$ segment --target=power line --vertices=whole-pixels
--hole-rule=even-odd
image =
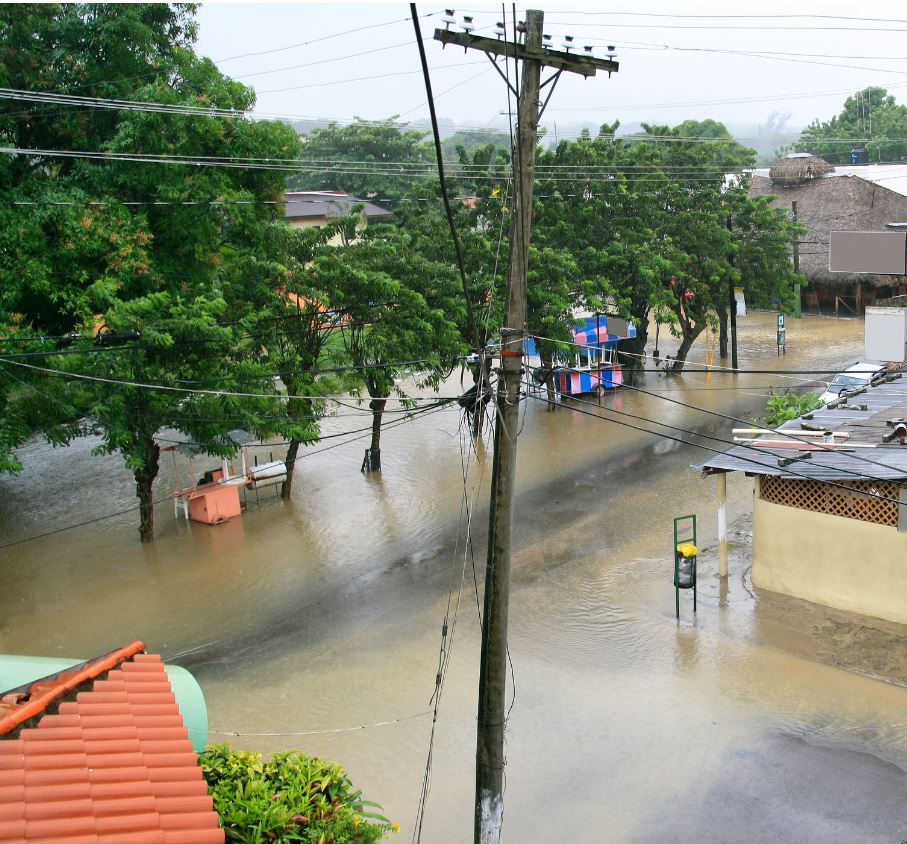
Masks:
[[[135,506],[83,521],[47,531],[0,545],[0,550],[35,541],[64,532],[93,524],[123,515],[140,511],[142,505]],[[384,426],[385,430],[390,429],[414,420],[422,416],[444,411],[444,408],[432,407],[414,411],[407,417],[392,422]],[[285,461],[288,465],[304,458],[316,455],[371,435],[370,430],[369,433],[317,450],[307,450],[289,462]],[[167,495],[151,502],[151,508],[171,500],[172,496]]]
[[[409,46],[411,45],[411,41],[407,41],[363,51],[343,56],[333,57],[305,63],[268,70],[257,71],[249,73],[236,74],[236,78],[243,79],[291,70],[296,70],[304,68],[316,66],[320,67],[324,64],[358,58],[365,56]]]
[[[306,47],[329,40],[354,34],[358,32],[374,30],[402,22],[408,22],[409,18],[396,19],[377,24],[369,24],[340,32],[281,47],[244,53],[216,60],[217,64],[242,58],[255,57],[272,54],[302,47]],[[420,16],[426,18],[436,15],[436,12],[431,12]]]
[[[705,450],[717,454],[724,454],[728,448],[721,449],[648,429],[615,419],[610,418],[567,404],[562,404],[534,394],[532,398],[550,405],[567,408],[571,410],[603,421],[621,425],[646,433]],[[650,424],[687,434],[719,442],[727,446],[736,446],[752,452],[761,453],[777,458],[777,454],[754,445],[731,443],[721,438],[631,414],[611,408],[601,408],[611,413],[643,421]],[[830,481],[822,481],[832,487],[858,492],[872,498],[898,504],[898,499],[871,492],[866,492],[849,487],[842,482]],[[855,480],[883,480],[862,475],[842,469],[836,469],[843,475],[850,475]],[[786,472],[793,476],[808,480],[816,479],[786,467]],[[748,462],[764,469],[766,465],[760,461],[744,457],[740,457],[744,462]],[[571,401],[596,407],[600,406],[582,400],[572,399]]]
[[[688,30],[726,30],[763,31],[795,31],[799,32],[814,31],[868,32],[898,33],[907,32],[907,28],[834,26],[752,25],[694,24],[669,24],[627,23],[612,22],[606,23],[558,21],[550,21],[548,27],[561,26],[570,28],[583,27],[599,27],[633,29],[665,29]]]
[[[283,93],[289,91],[332,86],[333,85],[352,83],[419,74],[421,71],[402,71],[371,75],[353,78],[292,86],[278,89],[256,90],[256,94],[260,95],[265,94]],[[456,64],[438,65],[431,70],[445,70],[485,64],[485,62],[461,62]]]
[[[297,48],[301,46],[308,46],[328,40],[349,35],[369,29],[377,29],[408,19],[404,18],[355,28],[319,37],[308,41],[257,52],[236,55],[215,60],[215,63],[231,61],[236,59],[275,53]],[[80,85],[68,86],[73,90],[79,90],[89,87],[117,84],[160,76],[161,72],[157,69],[148,73],[114,79],[88,82]],[[425,17],[430,17],[438,13],[426,13]]]
[[[294,399],[302,401],[340,401],[332,397],[324,396],[291,396],[282,393],[262,394],[221,390],[212,390],[145,383],[120,379],[115,379],[42,367],[13,360],[4,360],[3,363],[46,373],[54,376],[84,380],[135,388],[232,398],[241,398],[280,399],[287,400]],[[425,397],[409,397],[406,401],[435,401],[438,399]],[[459,397],[447,397],[453,399]]]
[[[444,164],[439,130],[435,110],[430,76],[415,3],[411,3],[410,8],[420,59],[422,73],[426,90],[437,162],[438,175],[445,212],[455,251],[467,313],[468,321],[474,349],[480,349],[480,340],[471,298],[469,292],[462,250],[451,208],[444,171]]]
[[[902,23],[907,24],[907,19],[873,18],[864,17],[806,13],[774,14],[686,14],[643,12],[627,12],[619,11],[597,12],[584,9],[578,10],[559,10],[563,14],[575,14],[598,17],[612,16],[670,18],[683,19],[780,19],[799,18],[845,20],[884,23]],[[474,10],[478,13],[486,10]],[[583,26],[588,25],[584,21]]]
[[[371,728],[386,726],[424,717],[432,713],[429,711],[423,712],[388,720],[363,724],[349,727],[303,731],[281,732],[242,732],[211,728],[186,728],[190,730],[203,731],[212,734],[239,737],[289,737],[323,735],[359,731]]]
[[[751,426],[751,422],[718,411],[714,411],[656,393],[647,390],[630,384],[623,384],[626,388],[682,407],[729,421]],[[840,454],[867,464],[887,469],[892,468],[888,464],[870,459],[862,455],[841,450]],[[796,431],[783,431],[784,435],[794,440],[800,439],[804,444],[812,443],[812,439],[803,437]],[[569,367],[563,367],[569,371],[577,372],[581,370]],[[722,440],[720,441],[732,446],[737,444]],[[884,480],[877,478],[869,478],[878,481]],[[771,454],[763,449],[764,453]]]
[[[160,164],[172,166],[201,167],[223,167],[231,169],[265,170],[287,172],[344,173],[352,175],[397,175],[401,178],[433,178],[435,174],[431,172],[414,172],[390,173],[385,169],[352,169],[315,167],[298,162],[283,164],[274,164],[236,159],[215,159],[200,157],[181,157],[134,154],[112,154],[82,151],[49,150],[0,147],[0,153],[10,155],[25,155],[37,157],[54,157],[101,161],[106,162]],[[552,176],[542,172],[536,181],[566,182],[590,181],[580,173],[572,176]],[[504,175],[470,173],[462,177],[477,181],[505,181]],[[635,175],[632,181],[640,183],[656,182],[661,183],[667,181],[666,176],[659,176],[657,170],[645,178]],[[727,175],[718,171],[712,176],[691,176],[683,177],[685,181],[713,182]],[[603,179],[609,174],[602,174]]]
[[[241,117],[251,117],[321,121],[343,125],[356,125],[358,121],[347,118],[282,115],[269,115],[225,109],[129,100],[118,100],[12,89],[0,89],[0,98],[23,99],[39,102],[64,98],[65,104],[97,108],[158,112],[169,112],[191,116],[236,118]],[[703,105],[748,102],[770,101],[778,99],[811,97],[852,93],[849,89],[844,90],[795,94],[785,93],[780,95],[679,103],[622,104],[619,108],[639,108],[684,105]],[[789,140],[786,136],[729,139],[724,137],[709,138],[693,137],[641,135],[623,135],[618,140],[636,140],[640,139],[668,141],[703,142],[738,140],[743,141]],[[462,126],[457,131],[482,132],[501,134],[503,130],[487,127]],[[667,49],[708,52],[727,52],[714,48],[675,48],[665,44],[661,49]],[[400,124],[396,121],[364,121],[369,125],[400,128]],[[851,143],[862,139],[827,138],[822,140],[831,143]],[[742,54],[769,58],[768,54],[738,51]],[[581,136],[569,134],[565,138],[577,138]],[[423,103],[409,110],[413,111],[427,103]],[[475,64],[470,62],[460,66],[470,66]],[[466,80],[459,85],[465,84],[471,80]],[[608,106],[611,111],[616,106]]]

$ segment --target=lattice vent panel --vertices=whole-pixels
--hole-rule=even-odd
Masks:
[[[847,482],[840,486],[809,480],[792,480],[769,476],[760,476],[760,497],[768,502],[801,509],[810,510],[862,521],[897,527],[899,484],[892,482],[864,481]]]

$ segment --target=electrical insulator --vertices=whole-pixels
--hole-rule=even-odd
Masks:
[[[495,27],[494,32],[498,39],[499,39],[505,36],[506,32],[504,25],[504,22],[497,22]]]
[[[606,55],[609,60],[614,60],[616,57],[616,49],[614,45],[607,45]]]
[[[472,16],[464,16],[463,18],[462,29],[467,33],[474,31],[475,27]]]
[[[569,54],[574,45],[574,36],[567,35],[563,37],[562,45]]]
[[[456,24],[456,20],[454,16],[456,10],[450,9],[445,9],[444,12],[445,12],[441,22],[445,23],[447,30],[452,25]]]

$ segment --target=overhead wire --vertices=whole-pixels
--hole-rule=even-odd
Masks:
[[[452,624],[450,620],[455,565],[452,565],[447,604],[442,627],[438,669],[436,676],[434,691],[429,703],[432,708],[432,725],[429,739],[426,766],[422,781],[414,826],[413,842],[420,841],[430,789],[434,742],[444,683],[449,666],[466,569],[466,557],[470,543],[468,527],[462,568]],[[462,250],[448,195],[444,170],[444,163],[429,71],[415,3],[410,3],[410,9],[426,92],[437,162],[438,176],[447,220],[456,255],[467,312],[467,316],[474,349],[485,348],[479,338],[477,325],[468,286]],[[468,508],[468,498],[465,494],[466,474],[468,470],[464,470],[464,502],[461,506],[460,519],[462,525],[464,507]],[[477,389],[475,413],[481,406],[481,395]],[[454,561],[457,557],[457,550],[455,546]],[[457,541],[460,533],[458,524]],[[461,414],[461,428],[464,419]]]
[[[38,534],[10,541],[0,545],[0,550],[39,540],[51,536],[111,519],[115,517],[140,511],[142,505],[135,505],[130,507],[90,519],[42,532]],[[288,465],[362,439],[371,436],[371,429],[368,433],[352,437],[348,440],[328,446],[322,449],[308,449],[290,461],[285,461]],[[423,409],[419,409],[413,412],[407,417],[393,421],[382,427],[384,431],[418,419],[422,416],[428,416],[445,411],[444,407],[430,407]],[[154,507],[173,499],[169,494],[152,501],[150,506]]]
[[[656,398],[682,407],[729,421],[752,427],[752,422],[727,414],[705,408],[651,391],[629,384],[622,384],[626,389]],[[885,469],[892,469],[889,464],[873,460],[858,453],[843,450],[835,452],[850,458],[874,466]],[[785,430],[779,433],[793,440],[806,444],[815,445],[814,439],[800,435],[798,431]],[[723,440],[726,445],[734,446],[745,445]],[[562,367],[568,371],[581,371],[572,367]],[[870,480],[881,481],[885,479],[868,476]],[[775,455],[771,452],[760,449],[767,454]],[[848,470],[839,470],[845,472]]]
[[[211,734],[238,737],[291,737],[325,735],[360,731],[367,729],[392,725],[424,717],[430,714],[430,710],[383,721],[366,723],[347,727],[300,731],[262,732],[244,732],[214,728],[215,727],[200,728],[186,727],[190,731],[201,731]]]
[[[372,74],[367,76],[298,85],[291,86],[277,89],[257,90],[257,94],[265,94],[284,93],[289,91],[302,90],[343,84],[363,82],[395,77],[415,75],[422,71],[401,71],[378,74]],[[484,62],[459,62],[461,63],[434,66],[431,70],[445,70],[486,64]]]
[[[234,398],[281,399],[297,399],[301,401],[340,401],[332,397],[318,396],[291,396],[281,393],[266,394],[223,390],[209,390],[169,385],[153,384],[123,379],[115,379],[81,373],[69,372],[46,367],[41,367],[13,360],[4,360],[3,363],[33,370],[60,377],[71,378],[134,388]],[[437,401],[432,398],[412,397],[405,401]],[[453,400],[459,397],[448,397]]]
[[[253,57],[281,52],[304,46],[308,46],[325,41],[347,36],[362,31],[381,28],[402,21],[408,21],[408,17],[375,24],[365,25],[290,45],[216,59],[215,63],[227,62],[241,58]],[[78,85],[67,86],[73,90],[80,90],[87,87],[115,85],[127,82],[157,77],[161,75],[160,70],[156,69],[143,74],[89,82]],[[426,18],[438,14],[433,12],[424,14]]]
[[[215,60],[217,64],[242,58],[257,57],[309,46],[326,41],[365,31],[371,31],[395,24],[409,22],[409,17],[403,17],[376,24],[368,24],[352,28],[347,30],[284,46],[258,51],[252,51]],[[430,12],[420,16],[424,18],[436,16],[438,12]]]
[[[649,434],[718,454],[725,454],[729,447],[741,448],[745,451],[777,457],[777,453],[753,445],[732,443],[722,438],[632,414],[612,408],[601,408],[611,413],[635,419],[653,425],[721,443],[726,448],[718,448],[638,426],[631,423],[609,418],[574,405],[560,403],[535,394],[530,397],[549,405],[556,405],[603,421],[621,425]],[[831,480],[823,480],[830,486],[853,492],[890,503],[899,504],[898,499],[883,495],[877,492],[857,490],[843,482]],[[846,470],[838,470],[844,478],[849,476],[854,480],[867,480],[883,481],[883,479],[869,477]],[[785,466],[785,474],[808,480],[815,480],[810,476]],[[738,459],[764,469],[765,463],[755,459],[741,456]],[[571,402],[598,408],[602,407],[596,403],[571,398]]]
[[[244,116],[252,118],[319,121],[341,125],[350,125],[359,122],[358,118],[324,117],[299,115],[254,113],[228,109],[144,101],[122,100],[19,89],[0,88],[0,98],[17,99],[37,102],[54,101],[59,104],[89,108],[102,108],[160,113],[170,112],[187,116],[236,118]],[[777,95],[703,101],[638,104],[621,104],[618,108],[634,108],[750,102],[837,95],[851,92],[845,89],[825,92],[783,93]],[[725,137],[622,135],[619,140],[643,139],[652,141],[671,142],[706,143],[732,140]],[[787,142],[798,139],[790,136],[760,137],[749,138],[740,136],[734,140],[760,142],[768,140]],[[487,126],[458,126],[459,131],[499,133],[503,130]],[[398,119],[365,121],[370,125],[394,127],[399,125]],[[852,143],[863,139],[834,137],[818,139],[830,143]],[[718,48],[666,48],[670,49],[721,52]],[[582,133],[558,133],[569,139],[581,138]],[[771,58],[770,54],[752,53],[757,57]],[[428,103],[426,101],[409,110],[404,115]],[[471,81],[469,79],[457,84],[454,88]],[[476,64],[471,62],[460,65],[464,67]],[[16,116],[8,113],[5,117]]]

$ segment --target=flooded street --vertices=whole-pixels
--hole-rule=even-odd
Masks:
[[[767,392],[811,380],[809,375],[696,373],[668,378],[651,372],[641,386],[550,413],[542,402],[528,400],[519,447],[510,630],[515,699],[508,727],[503,841],[591,842],[707,841],[895,842],[907,837],[907,687],[877,678],[900,668],[907,654],[850,651],[845,671],[835,661],[834,619],[805,604],[756,594],[749,577],[748,530],[753,481],[733,473],[727,478],[731,556],[727,585],[718,578],[715,480],[702,480],[688,467],[713,453],[670,437],[724,450],[734,423],[703,413],[698,407],[749,420],[763,412]],[[0,652],[88,657],[136,639],[196,674],[207,698],[213,740],[266,753],[293,747],[344,763],[356,785],[401,825],[400,841],[410,841],[427,757],[442,620],[451,600],[450,659],[436,731],[423,842],[471,841],[479,632],[475,582],[483,588],[489,464],[471,452],[456,410],[443,409],[388,429],[382,439],[383,474],[369,477],[358,472],[366,440],[326,439],[299,459],[293,502],[282,504],[267,490],[261,507],[216,528],[175,520],[169,502],[156,508],[156,540],[149,548],[139,544],[134,511],[0,550]],[[134,507],[133,486],[117,457],[91,457],[92,441],[63,450],[36,441],[22,450],[23,474],[0,478],[2,542],[12,542]],[[862,356],[862,322],[814,318],[787,321],[788,354],[776,357],[774,314],[758,313],[739,320],[741,368],[799,370],[849,363]],[[681,622],[674,620],[671,518],[689,513],[699,516],[700,590],[696,617],[689,593],[681,593]],[[322,425],[325,434],[356,430],[368,423],[346,406]],[[470,501],[476,573],[465,545],[464,493]],[[164,498],[174,483],[168,457],[155,489]],[[457,375],[441,395],[461,391]],[[704,359],[701,339],[690,360]],[[662,354],[676,348],[661,335]]]

